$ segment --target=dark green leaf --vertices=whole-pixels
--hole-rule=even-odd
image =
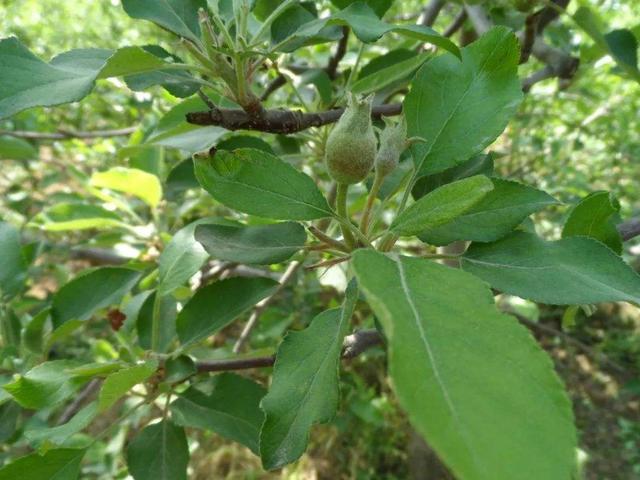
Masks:
[[[607,33],[604,37],[613,56],[616,60],[623,63],[636,70],[638,67],[638,42],[632,32],[626,29],[618,29]]]
[[[345,295],[343,307],[326,311],[316,316],[309,327],[300,332],[289,332],[278,349],[271,386],[268,393],[260,403],[266,417],[260,436],[260,452],[264,468],[272,470],[297,460],[305,451],[309,438],[310,429],[314,423],[323,423],[331,420],[335,415],[339,400],[338,371],[343,341],[348,329],[358,296],[356,283],[352,281]]]
[[[13,296],[19,293],[22,289],[26,280],[27,266],[22,254],[21,248],[20,233],[11,225],[4,222],[0,222],[0,298],[4,296]]]
[[[494,189],[486,194],[486,196],[464,213],[451,221],[440,226],[423,231],[419,236],[421,240],[434,245],[445,245],[460,240],[468,240],[482,242],[494,241],[506,235],[519,225],[528,216],[544,208],[558,203],[554,198],[544,192],[516,182],[493,178]]]
[[[216,282],[200,289],[196,293],[184,306],[177,317],[176,328],[179,339],[183,345],[188,344],[204,339],[227,325],[243,313],[274,291],[278,283],[272,280],[264,278],[243,278],[239,277]]]
[[[208,394],[194,386],[179,395],[178,399],[171,404],[171,411],[174,422],[181,426],[211,430],[231,440],[241,443],[257,454],[260,430],[264,417],[259,407],[259,403],[267,391],[263,387],[248,379],[232,373],[224,373],[215,376],[212,391]]]
[[[0,443],[5,444],[14,434],[16,430],[18,420],[21,412],[21,408],[19,404],[13,401],[8,401],[0,405]]]
[[[580,236],[586,236],[591,237],[607,245],[615,252],[619,254],[622,252],[622,240],[615,224],[619,222],[619,215],[620,205],[610,192],[594,192],[584,198],[574,207],[565,223],[562,234],[563,237]]]
[[[378,17],[382,18],[387,11],[392,5],[394,0],[365,0],[363,3],[367,5],[375,12]],[[332,4],[341,9],[343,9],[354,3],[362,0],[331,0]]]
[[[363,42],[368,43],[374,42],[387,33],[392,32],[425,42],[431,43],[459,56],[460,52],[457,46],[447,38],[442,36],[432,29],[425,26],[412,24],[398,25],[393,25],[383,22],[369,6],[361,2],[356,2],[341,11],[334,14],[330,17],[309,22],[303,25],[289,36],[289,40],[281,49],[285,51],[290,51],[300,46],[301,40],[312,38],[320,33],[325,27],[333,25],[349,25],[357,38]]]
[[[151,425],[147,426],[132,439],[126,450],[127,464],[130,473],[135,480],[187,480],[187,467],[189,460],[189,453],[187,441],[183,428],[176,425],[167,419]]]
[[[206,0],[123,0],[122,4],[125,11],[131,18],[148,20],[180,36],[198,43],[200,42],[200,30],[198,18],[198,10],[207,8]]]
[[[412,424],[451,469],[457,478],[478,480],[547,479],[572,479],[576,445],[576,436],[570,402],[553,370],[552,363],[527,330],[513,318],[499,313],[494,304],[491,292],[483,282],[462,271],[422,259],[386,255],[370,250],[358,250],[354,256],[354,270],[366,297],[381,323],[388,340],[388,357],[390,374],[400,403],[407,411]]]
[[[196,230],[195,235],[196,240],[202,244],[206,250],[213,258],[245,264],[271,264],[280,263],[288,259],[304,246],[306,239],[305,229],[300,224],[292,222],[284,222],[275,224],[239,227],[216,225],[199,225]]]
[[[25,347],[34,353],[42,353],[44,341],[44,334],[47,321],[50,315],[50,308],[45,308],[33,317],[26,325],[22,333],[22,341]]]
[[[141,274],[137,271],[128,268],[118,267],[103,267],[87,271],[66,284],[54,295],[52,305],[52,321],[55,328],[70,320],[86,321],[98,310],[120,302],[123,296],[137,283]]]
[[[618,256],[604,245],[595,240],[585,237],[571,237],[553,242],[545,241],[532,234],[519,232],[491,244],[472,244],[462,260],[462,268],[478,276],[500,291],[542,303],[563,305],[596,303],[614,301],[625,301],[640,304],[640,276],[635,272]]]
[[[452,221],[475,205],[493,189],[493,183],[486,176],[478,175],[444,185],[427,194],[406,209],[395,219],[390,228],[395,234],[409,236],[418,234],[426,230],[438,227]]]
[[[171,295],[161,296],[159,310],[159,320],[160,324],[159,333],[159,343],[156,351],[166,353],[176,334],[177,302]],[[146,299],[139,312],[136,321],[136,329],[138,333],[138,342],[141,347],[145,349],[152,349],[152,329],[154,304],[157,292],[155,292]]]
[[[287,220],[312,220],[332,216],[333,212],[315,183],[310,177],[294,168],[277,157],[262,151],[251,149],[240,149],[233,152],[219,151],[213,157],[203,158],[196,158],[195,165],[196,176],[202,187],[216,199],[225,205],[245,213],[269,218]]]
[[[195,362],[188,355],[179,355],[179,356],[167,359],[164,366],[165,372],[164,381],[170,383],[180,382],[197,373]],[[173,418],[175,419],[175,414]]]
[[[0,469],[0,480],[77,480],[80,474],[81,462],[86,450],[82,449],[68,449],[52,449],[41,455],[36,452],[17,459]]]
[[[450,168],[467,160],[488,146],[503,130],[522,99],[521,85],[517,75],[517,67],[519,59],[519,46],[515,35],[506,27],[496,27],[462,50],[462,62],[453,56],[445,54],[426,63],[414,77],[411,90],[404,100],[404,111],[406,116],[409,136],[422,137],[426,142],[413,145],[412,150],[417,169],[420,175],[433,174]]]
[[[419,179],[412,190],[412,194],[414,198],[418,199],[430,192],[443,185],[465,178],[476,175],[484,175],[489,177],[493,175],[494,163],[493,155],[490,153],[477,155],[473,157],[468,161],[439,173],[424,176]]]

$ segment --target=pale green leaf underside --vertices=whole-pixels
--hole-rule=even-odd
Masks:
[[[406,116],[409,136],[422,137],[427,142],[414,145],[412,151],[416,167],[420,175],[437,173],[465,161],[485,148],[503,131],[522,98],[521,86],[517,74],[519,54],[518,42],[514,34],[505,27],[494,27],[477,41],[462,49],[462,63],[452,55],[445,54],[426,63],[417,73],[413,80],[410,93],[405,97],[403,109]]]
[[[391,377],[400,402],[409,414],[411,422],[458,477],[465,480],[512,480],[569,479],[574,465],[576,438],[570,403],[549,359],[524,327],[513,318],[497,311],[490,291],[483,282],[464,272],[422,259],[385,255],[369,250],[359,250],[354,255],[354,270],[366,297],[381,323],[389,342],[389,360]]]
[[[326,422],[334,417],[339,399],[338,370],[342,346],[357,299],[357,287],[353,281],[345,294],[345,302],[342,307],[326,311],[316,316],[309,327],[299,332],[289,332],[278,349],[271,388],[260,404],[266,415],[260,438],[260,452],[264,468],[269,470],[278,468],[296,460],[304,453],[308,442],[311,425]]]
[[[150,207],[155,208],[162,198],[162,186],[157,176],[139,169],[120,167],[115,167],[103,172],[97,172],[92,175],[89,184],[95,187],[106,188],[116,191],[125,193],[139,198],[149,205]]]
[[[570,237],[557,241],[546,241],[531,233],[517,232],[499,241],[488,244],[472,244],[462,259],[462,268],[478,276],[500,291],[542,303],[562,305],[587,304],[615,301],[627,301],[640,305],[640,276],[635,272],[617,255],[602,243],[587,237]]]
[[[125,47],[116,51],[101,49],[81,49],[69,51],[55,57],[47,64],[33,54],[14,36],[0,40],[0,66],[3,72],[0,78],[0,119],[9,117],[25,109],[40,106],[53,106],[78,101],[88,95],[93,88],[95,79],[144,73],[160,70],[167,67],[167,62],[139,47]]]

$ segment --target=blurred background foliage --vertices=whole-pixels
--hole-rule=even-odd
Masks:
[[[90,139],[32,140],[0,135],[0,217],[18,226],[42,254],[31,271],[30,292],[17,311],[26,313],[87,263],[77,248],[108,248],[126,257],[152,258],[165,240],[179,227],[202,216],[230,214],[194,187],[188,172],[174,168],[189,156],[168,142],[147,142],[162,117],[180,101],[158,87],[146,92],[132,92],[120,80],[101,80],[92,94],[81,103],[56,108],[28,110],[0,124],[0,129],[38,132],[91,131],[136,127],[133,135]],[[610,190],[620,201],[622,219],[640,215],[640,84],[624,77],[610,57],[594,54],[593,42],[564,15],[544,32],[548,42],[581,58],[580,69],[570,85],[559,86],[555,79],[535,84],[502,137],[493,147],[497,173],[546,190],[565,204],[539,215],[541,233],[549,237],[558,237],[557,227],[572,203],[596,190]],[[581,311],[573,318],[560,309],[540,306],[509,297],[499,300],[524,317],[547,328],[533,330],[553,356],[573,398],[588,479],[640,479],[640,317],[637,309],[605,304],[589,316]],[[304,460],[277,473],[263,474],[258,459],[247,450],[205,432],[194,435],[193,478],[301,478],[405,479],[417,465],[412,453],[416,441],[403,414],[399,411],[386,379],[383,351],[374,349],[352,361],[345,370],[341,412],[332,424],[319,427]],[[64,2],[57,0],[0,0],[0,37],[15,35],[44,60],[74,48],[115,48],[127,45],[158,44],[181,55],[175,38],[148,23],[130,20],[116,0]],[[110,231],[44,232],[29,223],[44,209],[60,202],[102,201],[88,185],[92,173],[121,165],[139,168],[161,176],[170,201],[165,204],[164,231],[144,233],[151,219],[138,212],[137,235]],[[284,330],[307,325],[313,315],[337,301],[331,291],[345,280],[333,271],[304,273],[308,280],[268,309],[252,341],[252,348],[272,350]],[[125,469],[118,453],[134,425],[142,419],[133,416],[109,439],[92,446],[86,478],[121,478]],[[261,139],[286,158],[323,179],[323,166],[306,133],[290,138],[262,135]],[[609,28],[628,28],[640,36],[640,2],[633,0],[582,0],[578,3],[593,8]],[[59,347],[90,361],[112,358],[115,353],[104,324],[94,323],[88,333],[76,336]],[[269,105],[300,107],[300,99],[318,105],[318,86],[295,76],[296,89],[283,88],[270,98]],[[414,43],[394,37],[388,37],[363,51],[363,68],[390,50],[413,47]],[[4,417],[0,426],[0,461],[24,454],[24,445],[12,444],[11,418]],[[385,18],[400,20],[416,19],[426,1],[395,1]],[[325,65],[334,45],[325,44],[295,52],[296,62]],[[512,0],[491,1],[495,22],[519,22]],[[440,32],[449,25],[461,7],[449,1],[433,27]],[[355,62],[358,43],[352,37],[341,67],[348,70]],[[625,254],[632,264],[639,265],[640,245],[629,243]],[[21,429],[45,420],[37,415],[15,419]],[[248,142],[245,136],[217,131],[221,141]],[[224,337],[217,339],[212,355],[229,350]],[[535,63],[522,66],[523,76],[536,69]],[[236,337],[238,326],[230,326],[229,337]],[[361,316],[360,325],[370,324],[371,318]]]

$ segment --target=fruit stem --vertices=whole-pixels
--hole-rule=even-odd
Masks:
[[[337,214],[348,222],[350,222],[347,209],[347,194],[349,185],[344,183],[337,183],[336,204]],[[340,224],[345,242],[349,248],[353,249],[356,243],[353,235],[349,228],[342,224]]]
[[[369,227],[371,214],[375,200],[377,197],[384,180],[384,176],[377,169],[374,180],[374,181],[370,191],[360,224],[360,229],[364,235],[366,235]]]

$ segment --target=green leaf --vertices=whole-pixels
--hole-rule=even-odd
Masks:
[[[206,158],[196,158],[195,163],[196,176],[202,187],[217,200],[227,206],[245,213],[269,218],[287,220],[312,220],[332,216],[333,213],[326,200],[312,179],[275,156],[259,150],[251,149],[240,149],[233,152],[219,151],[214,156]]]
[[[194,386],[179,394],[178,399],[171,404],[171,412],[173,421],[177,424],[186,427],[196,428],[213,431],[226,438],[242,444],[258,455],[259,435],[264,416],[259,407],[260,400],[264,397],[266,390],[258,384],[244,377],[230,373],[223,373],[214,377],[211,393],[206,393]]]
[[[22,289],[26,281],[27,269],[26,262],[22,254],[20,237],[20,233],[11,225],[4,222],[0,222],[0,298],[6,295],[11,297],[18,294]]]
[[[493,189],[493,183],[486,176],[477,175],[444,185],[427,194],[406,209],[395,219],[390,228],[393,233],[407,236],[416,235],[426,230],[446,224],[461,215],[475,205]]]
[[[156,361],[146,361],[148,362],[123,369],[111,374],[105,380],[98,395],[98,411],[103,412],[107,410],[112,406],[133,387],[138,384],[143,382],[156,372],[158,365]]]
[[[484,175],[489,177],[493,175],[494,165],[493,153],[481,154],[475,156],[461,164],[436,174],[428,175],[421,177],[416,183],[412,190],[412,194],[415,199],[419,199],[428,193],[443,185],[465,178],[476,175]]]
[[[301,40],[308,39],[320,34],[325,27],[333,25],[349,25],[357,38],[363,42],[368,43],[374,42],[386,34],[392,32],[414,39],[433,44],[446,50],[459,57],[461,52],[452,41],[426,26],[412,24],[393,25],[383,22],[369,6],[361,2],[356,2],[327,18],[308,22],[296,30],[285,44],[281,46],[280,50],[289,52],[299,47]]]
[[[176,425],[167,419],[151,425],[147,426],[132,439],[126,451],[127,465],[130,473],[135,480],[187,480],[187,468],[189,460],[189,453],[187,441],[183,428]]]
[[[413,56],[411,59],[404,60],[382,69],[372,74],[360,79],[354,83],[351,89],[353,93],[363,95],[378,91],[383,88],[399,80],[401,80],[412,74],[416,70],[434,54],[431,53],[424,53]]]
[[[160,327],[159,332],[159,340],[156,352],[166,352],[174,339],[176,334],[177,302],[171,295],[166,295],[160,297],[159,316]],[[138,333],[138,342],[141,347],[148,350],[152,349],[152,341],[153,315],[154,305],[157,293],[155,292],[146,299],[138,313],[136,320],[136,329]]]
[[[494,189],[477,203],[464,213],[451,221],[440,226],[423,231],[419,236],[421,240],[434,245],[446,245],[459,240],[468,240],[480,242],[487,242],[494,241],[505,236],[518,226],[528,216],[548,206],[559,204],[556,200],[545,192],[536,189],[516,182],[496,178],[492,178]]]
[[[228,131],[222,127],[212,126],[204,127],[187,123],[185,117],[188,112],[207,110],[207,105],[198,97],[186,99],[174,107],[159,121],[157,126],[145,141],[146,144],[178,149],[192,154],[209,149]],[[228,107],[228,103],[221,102],[221,98],[206,92],[217,105]]]
[[[178,315],[176,326],[178,336],[183,346],[203,339],[223,328],[257,303],[275,291],[278,283],[270,279],[264,278],[245,278],[237,277],[216,282],[199,289],[185,305]]]
[[[121,267],[104,267],[89,270],[67,283],[54,295],[52,305],[52,318],[54,329],[68,321],[73,320],[87,321],[98,310],[120,302],[122,298],[138,281],[141,275],[139,271]]]
[[[7,401],[0,404],[0,443],[5,444],[15,434],[22,409],[17,402],[11,401]]]
[[[139,47],[125,47],[116,51],[101,49],[81,49],[68,51],[55,57],[47,64],[32,53],[14,36],[0,40],[0,63],[5,67],[0,82],[0,119],[11,116],[28,108],[40,106],[53,106],[78,101],[88,95],[93,88],[96,79],[157,71],[167,67],[168,63],[161,58]]]
[[[13,381],[2,386],[22,407],[30,409],[40,409],[53,406],[73,395],[82,384],[86,382],[86,378],[71,377],[66,369],[78,366],[78,362],[69,360],[56,360],[43,363],[33,368],[23,375],[19,376]]]
[[[195,363],[188,355],[180,355],[178,356],[167,359],[164,366],[165,372],[164,381],[168,383],[175,383],[180,382],[196,374],[197,370]]]
[[[563,238],[574,236],[587,236],[598,240],[606,245],[619,255],[622,251],[622,239],[616,227],[616,223],[618,223],[620,206],[614,196],[608,192],[602,191],[592,193],[583,199],[574,207],[565,223],[562,233]]]
[[[140,47],[132,46],[117,49],[110,57],[107,62],[99,72],[97,78],[99,79],[145,73],[157,71],[168,65],[163,59]]]
[[[0,137],[0,159],[25,160],[37,159],[39,155],[38,150],[29,142],[21,138],[17,138],[12,136],[5,135]]]
[[[257,264],[264,265],[280,263],[286,260],[303,248],[306,240],[306,233],[304,227],[294,221],[275,224],[237,227],[233,226],[211,225],[199,225],[195,232],[195,237],[213,258],[245,264]]]
[[[125,228],[128,226],[122,221],[122,217],[118,213],[108,210],[96,205],[75,203],[59,203],[42,211],[31,220],[30,225],[42,228],[43,230],[52,232],[69,231],[89,229],[96,229]]]
[[[45,327],[50,315],[50,308],[45,308],[36,314],[26,325],[22,333],[22,344],[33,353],[42,353],[43,349],[44,341]]]
[[[189,73],[185,71],[165,68],[154,71],[127,75],[124,79],[127,85],[131,90],[138,91],[145,90],[156,85],[160,85],[173,95],[177,97],[184,98],[191,96],[201,87],[200,83]],[[166,62],[179,63],[184,63],[180,58],[169,53],[161,47],[154,45],[145,45],[142,49],[160,58]]]
[[[366,0],[363,2],[367,5],[375,12],[378,17],[382,18],[383,16],[391,6],[393,4],[393,0]],[[341,9],[343,9],[354,3],[362,0],[331,0],[332,4]]]
[[[171,31],[177,35],[188,39],[198,44],[200,43],[200,30],[198,18],[198,10],[201,8],[207,10],[207,5],[205,0],[123,0],[122,4],[125,11],[129,16],[135,19],[141,19],[150,21],[167,30]]]
[[[77,413],[65,424],[50,428],[37,428],[25,430],[24,435],[31,443],[40,444],[46,442],[59,446],[64,444],[75,434],[87,427],[93,420],[98,412],[96,402],[92,402]]]
[[[608,53],[627,74],[636,81],[640,82],[640,72],[637,67],[637,41],[631,32],[618,30],[611,32],[607,35],[602,34],[603,26],[600,20],[590,7],[582,6],[575,11],[572,17],[576,24],[584,30],[595,43],[600,50]]]
[[[588,304],[604,302],[625,301],[640,304],[640,276],[635,272],[617,255],[598,241],[585,237],[569,237],[555,242],[545,241],[530,233],[518,232],[491,244],[472,244],[462,259],[462,268],[478,276],[500,291],[538,302],[557,305]]]
[[[34,55],[13,36],[0,41],[0,62],[3,66],[3,73],[0,77],[0,119],[11,116],[27,108],[38,106],[52,106],[77,101],[85,97],[92,89],[98,72],[112,52],[107,50],[75,50],[54,58],[48,65]],[[95,58],[93,65],[81,61],[87,56]]]
[[[462,271],[422,259],[386,255],[370,250],[359,250],[354,255],[353,265],[357,278],[387,337],[389,370],[398,399],[409,415],[410,421],[450,468],[457,478],[478,480],[549,479],[570,479],[574,465],[576,438],[570,403],[549,359],[525,328],[512,317],[499,313],[494,304],[492,294],[484,283]]]
[[[19,458],[6,465],[0,469],[0,480],[77,480],[80,474],[81,462],[86,450],[84,449],[66,449],[51,449],[41,455],[36,452],[30,454]]]
[[[158,260],[159,266],[159,284],[158,291],[164,296],[181,286],[199,271],[209,257],[209,255],[198,241],[194,238],[194,233],[197,226],[207,224],[234,225],[235,223],[222,218],[208,217],[193,222],[176,232],[161,254]]]
[[[413,145],[412,151],[417,170],[422,175],[437,173],[464,162],[487,147],[504,129],[509,119],[515,112],[523,96],[517,73],[519,57],[519,44],[514,34],[505,27],[494,27],[479,39],[463,49],[461,62],[453,56],[445,54],[426,63],[414,77],[410,93],[405,97],[403,109],[406,115],[409,136],[422,137],[426,142]]]
[[[304,452],[307,446],[311,427],[315,423],[329,422],[335,415],[339,400],[339,380],[338,371],[343,341],[349,327],[349,322],[354,310],[358,295],[356,283],[352,281],[347,290],[344,303],[341,308],[328,310],[316,316],[309,327],[300,332],[289,332],[279,346],[274,367],[272,383],[268,394],[262,400],[261,407],[265,413],[265,419],[260,438],[260,453],[264,469],[272,470],[297,460]]]
[[[156,208],[162,197],[162,187],[157,176],[135,168],[115,167],[103,172],[97,172],[92,175],[90,181],[90,185],[94,187],[105,188],[138,197],[146,203],[152,208]]]

